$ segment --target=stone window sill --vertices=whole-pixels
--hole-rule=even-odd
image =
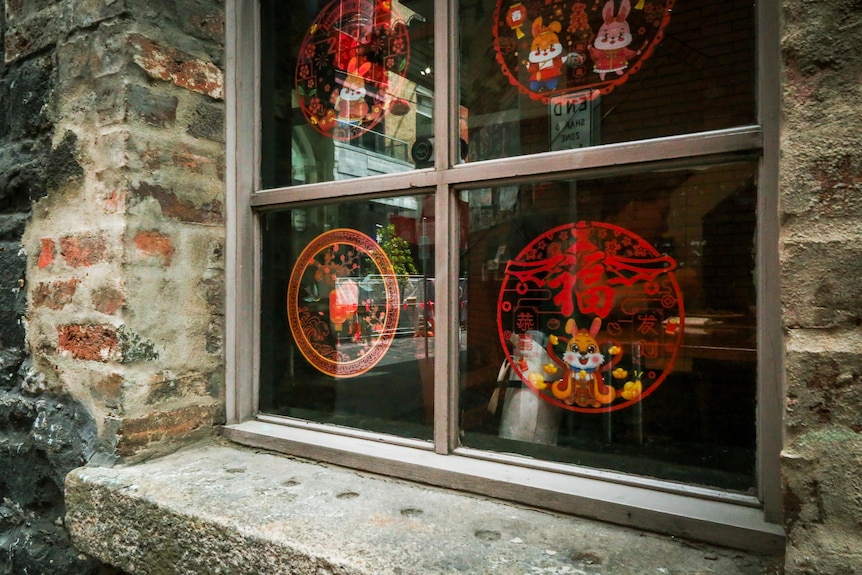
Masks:
[[[447,575],[466,573],[573,575],[611,573],[618,575],[719,573],[723,575],[777,573],[780,559],[716,547],[579,518],[563,516],[478,497],[291,458],[216,441],[197,445],[158,459],[128,466],[78,468],[66,479],[67,527],[77,548],[131,574],[278,574]]]

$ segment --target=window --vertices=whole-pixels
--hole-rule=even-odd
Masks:
[[[773,27],[764,7],[736,1],[706,5],[688,0],[608,0],[590,3],[535,0],[310,0],[294,4],[258,0],[233,6],[233,158],[229,166],[233,209],[229,332],[234,339],[226,434],[239,441],[332,462],[631,524],[749,546],[778,539],[777,448],[780,444],[776,302],[768,295],[776,264],[775,77],[766,64],[775,56]]]

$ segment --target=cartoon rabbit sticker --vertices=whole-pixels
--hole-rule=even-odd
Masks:
[[[605,357],[600,351],[596,338],[601,326],[601,319],[597,317],[593,321],[589,330],[579,329],[574,319],[568,319],[564,330],[572,336],[567,343],[562,360],[556,356],[552,347],[559,339],[552,335],[547,347],[549,355],[553,362],[564,368],[563,378],[551,384],[553,396],[568,405],[576,404],[581,407],[599,407],[610,403],[616,398],[616,390],[612,387],[604,384],[600,368],[605,362]]]
[[[598,73],[601,80],[605,79],[605,74],[612,73],[622,75],[630,60],[642,53],[628,48],[633,40],[629,25],[626,19],[631,10],[630,0],[622,0],[619,11],[614,17],[614,0],[608,0],[602,10],[603,22],[596,35],[593,45],[589,49],[590,55],[594,63],[594,72]]]
[[[530,80],[530,89],[535,92],[547,90],[555,90],[562,74],[564,62],[563,55],[563,47],[558,35],[562,28],[561,24],[556,21],[550,22],[547,27],[543,25],[543,17],[539,17],[534,20],[532,27],[533,37],[530,53],[526,65]]]
[[[343,81],[335,102],[338,121],[351,126],[357,126],[365,119],[369,111],[368,105],[365,100],[366,93],[365,78],[373,64],[367,61],[359,65],[357,58],[353,56],[348,63],[346,76]]]

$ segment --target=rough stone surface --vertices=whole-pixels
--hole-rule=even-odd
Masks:
[[[858,108],[862,93],[858,72],[862,59],[856,47],[862,40],[862,12],[857,4],[833,0],[813,3],[802,0],[783,0],[782,49],[784,86],[780,173],[782,237],[781,242],[781,293],[786,331],[786,439],[783,454],[784,507],[787,538],[786,571],[787,575],[830,575],[862,572],[862,553],[858,545],[862,528],[862,357],[862,314],[859,287],[862,283],[860,219],[862,209],[862,120]]]
[[[222,265],[210,246],[223,244],[222,181],[224,135],[219,134],[220,63],[224,61],[223,3],[215,0],[8,0],[0,3],[0,503],[0,575],[88,575],[116,573],[72,546],[63,527],[62,479],[69,470],[90,461],[104,461],[189,437],[211,434],[222,417],[223,376],[220,372],[222,311],[196,293],[200,282],[218,281]],[[165,221],[155,200],[147,200],[156,207],[127,204],[134,182],[157,181],[167,189],[193,190],[174,202],[190,214],[204,205],[207,222]],[[183,325],[160,329],[177,308],[184,310]],[[144,55],[134,38],[147,38],[155,49]],[[155,273],[139,274],[135,266],[149,266]],[[157,161],[140,159],[158,149]],[[158,56],[174,58],[158,68]],[[182,174],[191,163],[199,168]],[[188,126],[203,124],[194,134]]]
[[[583,520],[536,511],[507,504],[216,443],[205,444],[135,466],[107,468],[81,468],[68,475],[66,487],[68,510],[66,523],[77,546],[133,574],[228,573],[236,575],[337,575],[451,575],[455,573],[513,575],[593,575],[696,574],[747,575],[779,573],[779,565],[767,558]]]

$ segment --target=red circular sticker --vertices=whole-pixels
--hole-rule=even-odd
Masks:
[[[583,90],[583,98],[591,99],[600,94],[607,94],[638,70],[661,40],[664,29],[669,21],[673,0],[600,0],[564,2],[555,0],[497,0],[493,33],[497,58],[510,82],[532,98],[547,101],[554,96]]]
[[[394,3],[384,0],[335,0],[323,8],[308,31],[300,47],[295,76],[299,106],[306,120],[319,132],[336,140],[347,141],[360,136],[375,126],[392,106],[404,105],[396,96],[403,83],[409,61],[410,44],[407,26],[394,9]]]
[[[301,253],[290,276],[287,295],[287,309],[290,329],[301,353],[316,369],[330,376],[345,378],[360,375],[373,368],[387,352],[395,335],[400,313],[400,293],[394,270],[387,256],[374,240],[361,232],[349,229],[335,229],[317,236]]]
[[[557,227],[536,238],[508,263],[499,297],[497,319],[499,336],[512,369],[526,385],[546,401],[568,410],[580,412],[603,412],[621,409],[634,404],[655,391],[671,371],[681,343],[684,320],[683,299],[674,274],[676,263],[672,257],[660,253],[645,240],[625,229],[608,223],[582,222]]]

